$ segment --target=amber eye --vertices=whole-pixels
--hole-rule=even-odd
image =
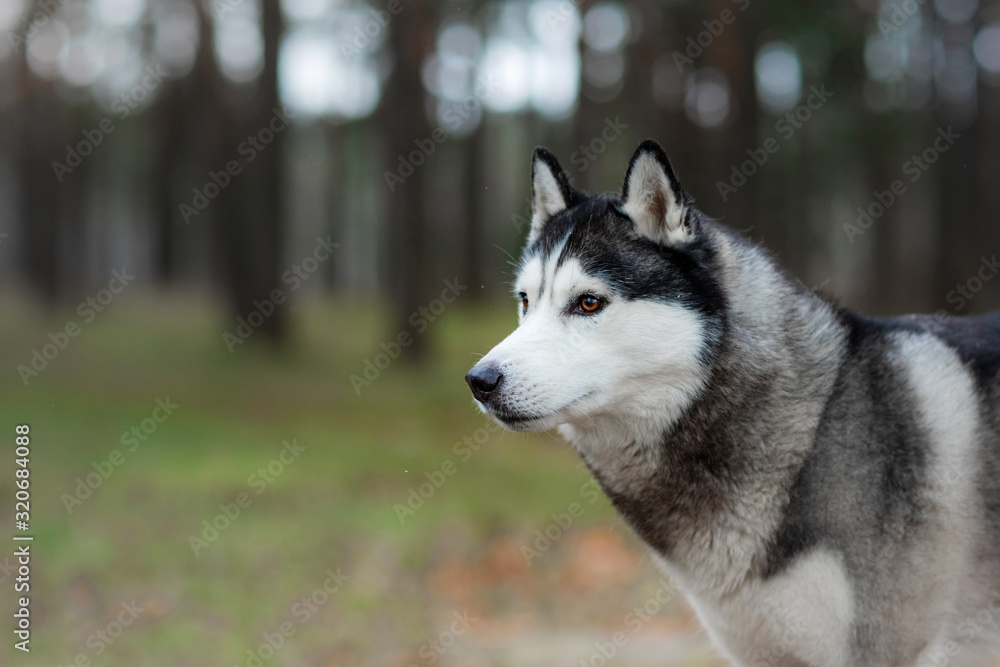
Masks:
[[[586,313],[593,313],[597,311],[602,307],[603,303],[600,299],[592,295],[585,295],[580,298],[579,305],[580,309]]]
[[[528,299],[526,295],[527,294],[520,294],[520,295],[523,312],[526,312],[528,308]]]

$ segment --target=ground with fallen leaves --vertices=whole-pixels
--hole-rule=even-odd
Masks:
[[[683,667],[722,666],[686,605],[609,506],[567,445],[552,434],[525,436],[499,432],[474,409],[462,379],[469,366],[514,324],[512,307],[455,305],[426,331],[431,357],[419,368],[393,361],[358,393],[350,381],[392,336],[378,310],[358,303],[322,301],[292,305],[295,335],[286,350],[269,350],[253,338],[230,354],[221,336],[235,324],[218,318],[211,304],[179,295],[142,293],[138,289],[117,299],[25,385],[15,370],[77,315],[71,310],[40,313],[14,294],[1,297],[0,341],[10,361],[0,380],[0,439],[12,444],[15,423],[32,425],[32,653],[16,655],[5,632],[0,665],[350,666]],[[159,399],[179,406],[132,450],[126,435],[149,426]],[[14,496],[13,475],[0,473],[0,506]],[[0,552],[0,587],[12,589],[11,561]],[[283,443],[294,442],[302,451],[281,464]],[[0,613],[11,619],[12,595],[0,595]],[[94,477],[119,450],[109,475]],[[242,493],[250,502],[229,519]]]

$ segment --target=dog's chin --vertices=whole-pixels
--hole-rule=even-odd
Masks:
[[[573,416],[580,412],[580,403],[591,396],[595,392],[587,392],[553,411],[541,414],[531,413],[519,413],[502,406],[496,407],[488,407],[478,401],[476,403],[480,410],[494,419],[499,425],[508,430],[518,432],[544,432],[555,428],[573,420]]]
[[[558,412],[542,415],[516,413],[503,408],[489,408],[476,400],[477,407],[485,414],[489,416],[498,424],[506,430],[517,432],[541,432],[553,429],[567,420]]]
[[[516,432],[541,432],[551,430],[566,421],[557,414],[553,414],[541,416],[525,416],[489,411],[490,416],[501,426],[508,430]]]

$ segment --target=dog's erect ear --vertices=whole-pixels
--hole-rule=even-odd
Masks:
[[[532,168],[532,221],[528,241],[529,245],[537,239],[545,225],[552,217],[576,203],[577,196],[555,157],[545,148],[537,147],[533,153]]]
[[[671,245],[683,243],[693,240],[695,234],[694,223],[688,216],[689,197],[683,191],[662,148],[655,141],[647,139],[641,143],[631,160],[624,181],[622,197],[624,211],[634,222],[639,234],[660,243]]]

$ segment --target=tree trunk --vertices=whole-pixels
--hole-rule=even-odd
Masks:
[[[32,75],[27,65],[25,49],[22,45],[19,55],[15,82],[19,127],[16,133],[18,140],[18,164],[21,232],[23,236],[25,273],[29,283],[47,303],[54,304],[59,295],[59,278],[57,258],[59,217],[59,182],[50,163],[54,161],[65,162],[65,148],[59,145],[59,138],[63,133],[63,107],[55,95],[52,83],[41,81]],[[30,9],[32,15],[39,7],[35,2]],[[73,173],[63,175],[64,180],[72,177]]]
[[[283,168],[285,137],[290,130],[287,117],[280,104],[277,73],[279,46],[285,30],[279,0],[263,0],[262,21],[264,44],[264,66],[254,90],[233,90],[230,101],[236,101],[227,111],[225,152],[213,166],[213,170],[224,169],[226,161],[238,161],[242,168],[219,198],[221,221],[228,257],[226,282],[231,309],[236,317],[249,318],[251,313],[260,312],[264,318],[253,328],[269,342],[277,343],[283,340],[287,331],[289,307],[272,301],[274,291],[280,290],[290,299],[289,285],[282,285],[284,195]],[[240,100],[244,93],[249,98]]]
[[[466,169],[463,253],[462,261],[463,276],[470,288],[470,296],[474,298],[481,294],[484,283],[483,229],[485,221],[485,208],[483,204],[486,194],[485,158],[487,138],[486,130],[481,123],[474,133],[465,142]]]
[[[176,180],[181,164],[183,152],[186,116],[185,104],[189,100],[184,96],[181,84],[171,81],[163,83],[163,96],[151,115],[152,122],[150,126],[157,151],[156,159],[151,166],[154,209],[154,278],[162,284],[175,279],[176,270],[178,195]]]
[[[410,156],[420,152],[417,142],[433,141],[425,107],[425,95],[421,75],[421,67],[433,48],[435,24],[429,0],[409,0],[405,10],[394,17],[389,27],[388,43],[394,64],[386,84],[381,113],[386,141],[386,174],[403,176],[404,182],[395,181],[387,194],[389,199],[387,233],[388,283],[391,295],[393,340],[401,332],[410,331],[409,316],[418,309],[427,293],[425,287],[428,270],[425,246],[425,219],[426,161],[434,158],[424,154],[408,176],[409,170],[401,171],[400,158],[410,163]],[[412,361],[421,357],[424,349],[423,337],[415,335],[405,352]]]

